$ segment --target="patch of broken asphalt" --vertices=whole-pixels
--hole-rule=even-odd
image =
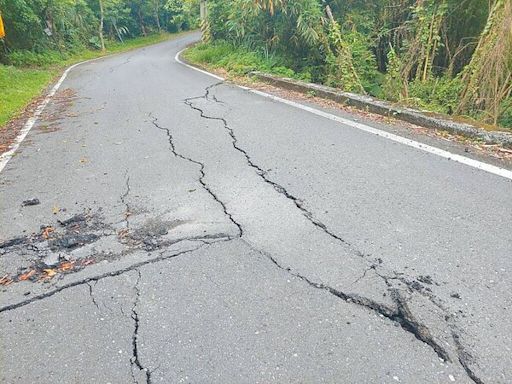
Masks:
[[[184,240],[165,237],[172,231],[187,222],[183,220],[164,220],[157,218],[149,218],[141,225],[135,228],[117,230],[111,225],[104,222],[101,212],[85,211],[62,220],[58,220],[52,225],[41,225],[39,232],[15,237],[0,242],[0,260],[5,260],[2,264],[3,270],[0,274],[0,285],[6,286],[23,281],[40,282],[47,282],[62,275],[77,272],[89,265],[95,264],[101,261],[114,261],[137,250],[152,251],[165,248]],[[229,237],[228,233],[187,238],[187,240],[209,240]],[[102,242],[116,242],[119,246],[119,252],[109,252],[102,250]],[[35,199],[31,199],[23,202],[23,206],[31,206]],[[16,265],[14,270],[8,270],[12,265]],[[12,263],[12,259],[16,259],[16,263]],[[130,215],[125,215],[127,221]]]

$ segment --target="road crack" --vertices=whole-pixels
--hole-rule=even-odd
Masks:
[[[194,252],[204,247],[207,247],[218,242],[232,241],[233,238],[212,239],[211,237],[205,237],[206,242],[202,242],[201,239],[197,238],[193,240],[201,243],[196,247],[188,250],[182,251],[165,256],[163,251],[155,258],[135,263],[125,268],[89,277],[76,281],[68,283],[54,289],[19,302],[6,305],[0,308],[0,313],[18,309],[19,308],[38,301],[45,299],[70,288],[99,281],[106,278],[118,276],[137,269],[143,266],[156,263]],[[184,239],[180,241],[185,241],[189,239]]]
[[[181,159],[196,165],[199,169],[200,176],[198,180],[204,190],[221,206],[224,213],[229,219],[234,226],[236,226],[238,233],[237,237],[243,237],[243,229],[241,225],[234,219],[232,215],[228,210],[226,204],[214,193],[205,180],[206,176],[205,167],[204,163],[193,159],[182,154],[177,151],[175,145],[173,136],[169,128],[164,127],[158,124],[158,118],[157,118],[149,114],[152,119],[152,124],[157,128],[165,132],[168,138],[170,148],[174,156]]]
[[[355,304],[375,312],[379,315],[393,321],[420,341],[431,347],[438,357],[444,361],[451,362],[450,354],[434,337],[427,326],[417,320],[410,309],[405,298],[398,288],[394,287],[390,280],[396,280],[402,282],[412,294],[416,292],[427,298],[446,314],[445,320],[450,328],[451,324],[447,323],[450,318],[449,311],[444,307],[430,290],[415,280],[413,281],[398,276],[390,278],[378,272],[382,262],[372,263],[355,283],[365,278],[367,273],[372,269],[385,282],[394,304],[394,308],[384,305],[366,297],[354,294],[348,294],[323,284],[315,283],[305,276],[293,272],[288,268],[280,265],[275,258],[259,250],[256,250],[269,258],[279,268],[305,281],[312,287],[324,290],[347,302]],[[231,139],[233,148],[244,156],[247,163],[265,183],[269,184],[279,193],[283,195],[292,202],[313,225],[352,251],[354,255],[364,258],[367,256],[348,241],[335,233],[324,223],[315,217],[313,213],[307,209],[303,201],[288,191],[285,187],[270,179],[265,170],[255,163],[247,151],[239,145],[239,142],[234,130],[229,124],[225,117],[212,116],[193,101],[201,99],[215,103],[222,103],[212,92],[213,88],[225,83],[219,82],[207,87],[203,96],[193,97],[185,99],[185,104],[199,113],[202,118],[221,122]],[[457,358],[469,377],[477,384],[484,384],[468,367],[466,354],[461,353],[462,347],[457,347]]]
[[[110,67],[109,69],[109,73],[112,73],[117,69],[122,66],[130,63],[133,56],[134,55],[130,55],[122,62],[116,65]]]
[[[373,312],[382,317],[386,318],[399,325],[406,331],[433,349],[437,356],[444,361],[451,362],[449,354],[433,337],[427,327],[419,322],[408,308],[407,303],[400,291],[396,289],[392,291],[392,297],[395,304],[395,308],[379,303],[369,298],[360,295],[344,292],[322,283],[318,283],[301,274],[294,272],[289,268],[283,266],[271,255],[261,250],[254,248],[247,240],[242,239],[251,249],[267,258],[278,268],[295,277],[304,281],[310,286],[316,289],[324,290],[348,303],[362,307]]]
[[[135,294],[135,298],[131,316],[134,322],[134,331],[132,337],[132,357],[130,361],[132,369],[132,378],[134,383],[138,383],[133,370],[136,368],[143,373],[146,379],[146,384],[151,384],[151,377],[152,371],[148,368],[144,367],[141,362],[140,356],[139,345],[139,337],[140,319],[139,315],[137,311],[137,307],[139,303],[140,297],[140,292],[139,285],[141,278],[141,274],[140,270],[136,269],[138,276],[136,282],[134,286]]]
[[[131,209],[129,203],[127,199],[129,194],[130,194],[131,189],[130,184],[130,177],[128,173],[128,170],[126,170],[125,175],[125,192],[121,195],[120,199],[123,205],[125,206],[124,219],[125,226],[127,231],[130,229],[130,223],[129,218],[132,214]]]
[[[86,283],[88,286],[89,290],[89,294],[92,302],[96,308],[100,311],[100,309],[98,303],[95,298],[93,292],[93,286],[90,281]],[[96,279],[95,284],[96,286],[97,281]]]
[[[351,244],[347,241],[333,232],[321,221],[314,217],[314,214],[305,207],[303,201],[292,194],[284,187],[270,179],[267,175],[267,172],[254,162],[246,150],[239,146],[237,138],[233,128],[231,128],[226,119],[222,117],[210,116],[202,109],[193,103],[194,100],[202,99],[216,103],[221,103],[212,92],[212,89],[220,85],[224,84],[224,82],[218,82],[206,88],[204,96],[193,97],[185,99],[185,104],[194,110],[199,112],[201,117],[207,119],[221,122],[224,126],[231,138],[232,146],[245,157],[247,164],[254,169],[260,178],[266,183],[272,186],[278,192],[294,203],[295,205],[312,224],[337,241],[350,248],[353,252],[359,256],[364,257],[364,255]]]
[[[452,331],[452,337],[455,343],[457,351],[458,359],[459,362],[464,369],[468,376],[474,383],[479,384],[484,384],[484,381],[477,376],[473,369],[472,370],[469,364],[474,363],[474,359],[472,355],[468,352],[467,352],[465,348],[462,344],[460,340],[460,335]]]

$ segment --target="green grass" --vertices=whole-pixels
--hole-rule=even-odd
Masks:
[[[58,71],[50,69],[21,69],[11,66],[0,65],[0,127],[4,125],[18,114],[34,98],[38,96],[41,92],[56,75]]]
[[[191,62],[196,63],[214,69],[221,68],[236,76],[244,75],[252,71],[262,71],[280,76],[310,81],[311,77],[309,73],[298,73],[288,67],[284,59],[277,56],[272,56],[266,57],[260,53],[254,52],[242,46],[235,46],[226,42],[219,41],[219,42],[204,44],[198,44],[188,49],[184,53],[184,57]]]
[[[75,63],[107,55],[126,51],[168,40],[176,37],[180,34],[163,33],[127,40],[123,43],[115,42],[108,42],[105,53],[98,50],[84,50],[70,54],[62,54],[55,52],[49,52],[41,54],[35,54],[31,52],[15,52],[10,56],[11,62],[17,65],[0,65],[0,130],[7,123],[21,113],[33,99],[39,96],[46,87],[61,73],[63,69]]]

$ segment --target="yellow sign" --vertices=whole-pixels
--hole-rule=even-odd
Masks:
[[[5,37],[5,32],[3,22],[1,15],[0,16],[0,39]]]

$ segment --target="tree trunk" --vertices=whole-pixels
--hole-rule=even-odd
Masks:
[[[326,47],[328,52],[327,55],[333,55],[333,61],[330,66],[328,77],[332,83],[340,83],[343,89],[350,92],[358,92],[365,95],[366,93],[354,65],[351,49],[343,40],[340,26],[333,16],[332,11],[329,5],[325,5],[325,12],[329,20],[328,29],[329,27],[328,39],[329,41]]]
[[[414,17],[414,21],[411,35],[409,39],[409,44],[408,49],[403,58],[402,70],[403,84],[407,88],[409,81],[416,79],[417,81],[426,82],[431,76],[432,68],[438,51],[441,27],[447,11],[447,0],[417,0],[413,11]],[[408,89],[404,88],[402,95],[408,94]]]
[[[104,15],[103,0],[99,0],[100,14],[99,33],[99,35],[101,46],[102,51],[105,51],[105,46],[103,33],[104,19]]]
[[[161,27],[159,18],[159,14],[156,10],[155,12],[155,21],[159,32],[161,31]]]
[[[159,18],[159,14],[160,2],[159,0],[156,0],[154,4],[154,15],[156,24],[159,32],[161,32],[161,26]]]
[[[141,6],[142,6],[140,3],[138,10],[138,15],[141,32],[143,36],[145,36],[147,35],[145,27],[141,10]]]

